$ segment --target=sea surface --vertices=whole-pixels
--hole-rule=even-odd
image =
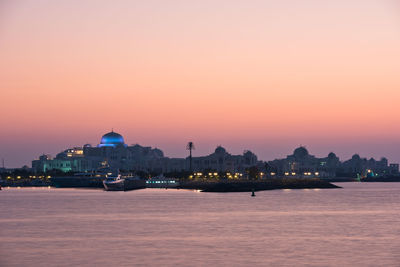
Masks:
[[[41,188],[4,188],[0,193],[0,266],[400,266],[400,183],[337,183],[342,189],[279,190],[256,192],[256,197],[251,197],[249,193],[204,193],[186,190],[147,189],[127,192],[108,192],[97,190]]]

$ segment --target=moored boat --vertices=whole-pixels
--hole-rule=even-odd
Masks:
[[[104,189],[107,191],[126,191],[130,190],[141,189],[146,187],[146,181],[139,178],[133,177],[121,177],[121,175],[120,175],[113,177],[109,177],[103,181]]]
[[[147,180],[146,183],[146,187],[151,188],[175,188],[179,186],[179,182],[177,179],[173,178],[167,178],[162,175],[158,175],[160,176],[153,177]]]

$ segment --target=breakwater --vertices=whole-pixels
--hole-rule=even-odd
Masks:
[[[185,189],[189,189],[200,190],[204,192],[246,192],[266,190],[283,189],[302,189],[325,188],[341,188],[329,182],[318,179],[301,179],[291,178],[289,179],[272,179],[258,180],[250,181],[252,180],[218,181],[192,181],[182,182],[178,188]]]

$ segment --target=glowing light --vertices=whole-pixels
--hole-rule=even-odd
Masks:
[[[319,174],[319,172],[315,172],[315,175],[318,176]]]
[[[293,176],[297,174],[294,172],[291,173]]]
[[[289,174],[289,172],[285,172],[285,175],[288,176]]]
[[[273,176],[277,174],[273,172],[272,172],[270,173],[272,177]]]
[[[214,175],[215,176],[217,176],[219,174],[215,172]]]

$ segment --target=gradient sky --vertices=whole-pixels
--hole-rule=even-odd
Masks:
[[[98,143],[101,135],[113,129],[123,135],[128,144],[138,144],[161,148],[167,157],[186,157],[185,145],[189,141],[195,142],[194,156],[209,154],[220,144],[232,153],[241,153],[246,149],[252,150],[263,160],[285,157],[298,145],[305,145],[314,155],[323,156],[334,150],[343,161],[355,153],[368,157],[387,156],[391,162],[400,162],[400,3],[395,0],[350,0],[326,1],[316,0],[236,1],[232,0],[172,1],[104,1],[0,0],[0,157],[5,159],[6,167],[19,167],[44,153],[55,154],[69,147]]]

